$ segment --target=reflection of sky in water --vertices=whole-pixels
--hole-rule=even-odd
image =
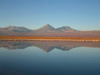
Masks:
[[[52,50],[51,52],[47,53],[40,49],[36,47],[29,47],[23,50],[19,49],[20,50],[9,50],[2,48],[0,48],[0,68],[1,72],[0,70],[1,75],[8,73],[9,75],[9,70],[12,71],[20,72],[22,74],[18,74],[20,75],[24,74],[29,75],[34,75],[32,74],[38,75],[38,74],[42,75],[40,74],[47,75],[68,75],[66,74],[71,75],[99,75],[100,73],[100,48],[92,48],[80,47],[74,48],[68,51],[63,51],[56,49]]]

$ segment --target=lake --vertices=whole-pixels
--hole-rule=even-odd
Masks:
[[[50,42],[42,41],[0,41],[0,75],[100,75],[100,42],[56,42],[48,41]]]

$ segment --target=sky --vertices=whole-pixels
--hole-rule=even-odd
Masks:
[[[10,25],[13,26],[26,27],[30,29],[37,29],[45,25],[45,24],[49,24],[54,27],[56,28],[64,26],[68,26],[74,29],[81,30],[100,30],[100,0],[0,0],[0,27],[5,27]]]

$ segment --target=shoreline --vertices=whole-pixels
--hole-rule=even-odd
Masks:
[[[100,38],[86,38],[82,37],[84,38],[76,37],[39,37],[25,36],[0,36],[0,41],[73,41],[86,42],[92,42],[90,41],[95,42],[100,42]]]
[[[0,39],[0,41],[73,41],[86,42],[100,42],[100,40],[75,40],[63,39]]]

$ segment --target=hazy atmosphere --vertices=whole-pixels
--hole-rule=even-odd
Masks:
[[[16,26],[22,26],[26,27],[30,29],[37,29],[45,25],[45,24],[49,24],[56,28],[64,26],[69,26],[77,30],[100,30],[100,0],[0,0],[0,27],[5,27],[9,25]]]

